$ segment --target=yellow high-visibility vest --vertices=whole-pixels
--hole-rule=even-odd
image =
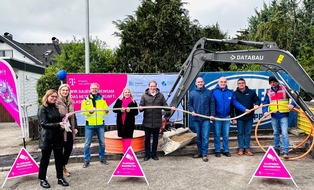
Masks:
[[[277,92],[276,92],[271,89],[270,88],[267,92],[267,94],[269,98],[270,104],[269,108],[269,112],[279,109],[279,112],[282,113],[289,113],[290,110],[288,109],[289,101],[289,97],[288,95],[282,86],[279,86],[279,88]],[[277,104],[281,104],[282,105],[277,105]]]
[[[105,110],[103,109],[108,109],[108,106],[105,100],[100,96],[95,101],[95,107],[93,104],[93,97],[94,96],[90,95],[82,101],[81,106],[81,110],[87,111],[89,110],[98,109]],[[86,123],[87,126],[92,125],[104,125],[105,123],[104,118],[106,114],[105,111],[95,111],[95,112],[91,114],[88,112],[82,112],[83,115],[85,115]]]

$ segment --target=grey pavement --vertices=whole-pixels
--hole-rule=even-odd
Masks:
[[[143,152],[136,153],[137,157],[149,184],[147,184],[144,178],[117,177],[113,177],[108,185],[107,183],[113,172],[119,163],[122,155],[116,154],[107,154],[107,158],[109,162],[108,166],[101,165],[97,158],[97,154],[93,155],[93,160],[88,168],[82,168],[82,152],[72,156],[67,168],[71,172],[71,176],[66,178],[70,185],[69,187],[63,187],[57,184],[53,159],[48,169],[48,179],[53,189],[113,189],[161,189],[165,190],[172,189],[242,189],[267,189],[271,190],[282,189],[297,189],[291,180],[287,179],[255,178],[248,184],[252,176],[262,159],[264,154],[259,147],[252,148],[255,154],[254,156],[238,156],[236,153],[236,147],[231,147],[230,151],[233,157],[229,158],[224,156],[217,158],[213,155],[212,145],[209,151],[209,162],[203,162],[202,159],[194,159],[190,156],[196,151],[195,145],[191,145],[165,156],[159,150],[160,161],[151,160],[147,161],[143,161]],[[313,178],[314,172],[313,168],[314,160],[309,154],[303,158],[295,161],[283,161],[283,162],[300,189],[313,189],[314,182]],[[16,157],[21,148],[22,140],[16,138],[20,136],[20,128],[14,124],[8,123],[0,123],[0,159],[10,155]],[[39,185],[37,175],[31,175],[7,180],[4,189],[42,189]],[[8,174],[9,166],[4,166],[0,171],[0,180],[1,186]],[[37,145],[30,145],[25,148],[32,154],[39,151]],[[300,151],[292,152],[289,156],[298,156],[304,153],[302,148]],[[74,149],[81,150],[82,143],[76,143]],[[304,135],[300,137],[304,140]],[[212,144],[212,139],[209,143]]]

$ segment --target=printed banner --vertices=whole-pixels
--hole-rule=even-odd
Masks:
[[[289,172],[286,168],[283,163],[279,157],[275,152],[274,148],[271,146],[270,146],[264,156],[249,182],[249,185],[254,177],[271,178],[287,179],[291,179],[296,186],[297,188],[297,186]]]
[[[291,177],[290,173],[288,171],[285,167],[284,165],[277,154],[275,152],[273,148],[274,147],[269,147],[264,157],[261,161],[261,162],[254,175],[254,177],[276,178],[283,178],[290,179]]]
[[[118,177],[144,177],[148,185],[148,182],[142,169],[134,152],[132,146],[129,146],[128,150],[125,153],[123,157],[118,165],[114,171],[111,177],[108,182],[108,184],[111,180],[111,179],[113,176]]]
[[[5,108],[8,112],[13,118],[20,127],[21,125],[21,117],[20,113],[22,113],[19,111],[18,94],[16,84],[15,74],[10,64],[3,60],[0,60],[0,93],[1,99],[0,97],[0,102]]]
[[[71,74],[67,74],[67,82],[71,89],[71,96],[74,102],[74,107],[76,111],[80,109],[81,103],[83,99],[87,97],[90,91],[89,87],[91,83],[95,82],[100,84],[100,93],[105,99],[109,107],[112,108],[114,104],[117,99],[122,93],[123,88],[128,87],[131,91],[134,97],[135,101],[139,104],[142,95],[148,87],[148,82],[154,80],[157,82],[157,86],[161,92],[166,98],[177,76],[173,74],[147,75],[120,74],[99,74],[95,73],[87,74],[73,74],[69,73]],[[110,111],[110,114],[105,116],[105,125],[116,125],[116,114]],[[183,116],[182,112],[177,112],[169,119],[172,121],[178,121],[182,123]],[[77,113],[77,121],[79,126],[85,126],[85,117],[81,113]],[[140,112],[136,117],[135,124],[142,124],[143,116],[143,112]],[[167,103],[170,103],[171,99],[169,99]],[[181,104],[178,108],[182,108]]]
[[[199,73],[198,77],[203,77],[204,81],[206,87],[211,90],[215,88],[217,84],[220,77],[226,77],[227,81],[227,85],[228,89],[232,90],[236,90],[237,86],[237,80],[242,77],[246,81],[246,85],[251,89],[255,90],[258,97],[263,101],[266,92],[270,87],[268,79],[271,74],[272,76],[271,72],[263,71],[257,71],[255,72],[206,72]],[[285,73],[281,73],[288,85],[295,90],[299,91],[300,87],[289,75]],[[255,113],[252,127],[256,128],[255,127],[260,118],[263,116],[262,109],[257,109],[259,110],[255,110]],[[271,128],[271,118],[269,117],[260,122],[259,129]],[[292,111],[289,117],[289,126],[296,126],[296,113]],[[236,130],[236,125],[231,125],[230,130]],[[195,85],[192,83],[190,90],[191,91],[195,89]],[[190,126],[194,125],[193,124],[191,118],[190,120]],[[191,129],[193,132],[193,127]]]
[[[75,111],[80,110],[81,103],[84,98],[88,96],[90,90],[89,87],[91,83],[95,82],[100,84],[100,94],[103,95],[106,100],[109,107],[112,108],[116,100],[121,94],[124,87],[129,87],[138,105],[142,95],[148,87],[148,82],[153,80],[157,82],[157,86],[166,98],[178,76],[177,74],[158,74],[153,75],[145,74],[99,74],[95,73],[87,74],[71,74],[71,73],[67,75],[67,84],[69,84],[71,89],[71,95],[74,102]],[[266,90],[270,88],[268,81],[268,78],[272,73],[264,71],[262,72],[213,72],[199,73],[199,76],[204,77],[205,86],[209,89],[213,89],[217,84],[218,79],[222,76],[226,77],[228,81],[228,88],[234,90],[237,88],[237,81],[240,77],[245,79],[248,87],[255,90],[259,98],[263,100]],[[110,111],[110,114],[105,116],[105,121],[106,125],[116,125],[116,114]],[[170,120],[179,123],[183,123],[183,112],[176,111]],[[299,86],[295,83],[289,75],[283,73],[284,78],[293,89],[299,90]],[[80,113],[76,114],[79,126],[85,126],[85,117]],[[253,128],[262,116],[262,111],[259,109],[255,111],[254,125],[252,126]],[[260,124],[259,128],[271,128],[270,118],[267,118]],[[295,112],[291,112],[289,119],[289,126],[296,126],[292,123],[296,122]],[[143,112],[140,112],[136,117],[136,124],[142,124],[143,116]],[[195,89],[194,83],[190,86],[190,91]],[[172,97],[170,97],[166,103],[171,104]],[[237,129],[235,125],[231,125],[231,130]],[[193,124],[190,123],[191,130],[193,131]],[[182,110],[182,104],[177,107]]]
[[[22,148],[19,153],[8,175],[8,179],[22,176],[35,174],[39,172],[39,166],[25,148]]]

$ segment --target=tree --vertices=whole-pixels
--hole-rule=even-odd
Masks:
[[[57,76],[56,73],[51,72],[47,72],[49,73],[46,73],[41,77],[40,78],[37,82],[37,86],[36,88],[38,96],[38,102],[40,105],[43,96],[44,96],[47,90],[52,89],[58,90],[58,89],[60,85],[60,81]]]
[[[268,7],[265,3],[261,11],[256,11],[256,15],[251,17],[249,20],[249,28],[248,28],[250,39],[253,41],[274,41],[282,49],[286,49],[292,53],[307,72],[311,78],[314,78],[313,66],[314,56],[314,0],[303,0],[299,1],[295,0],[273,0]]]
[[[56,56],[54,59],[57,63],[49,68],[51,70],[55,70],[55,72],[62,69],[69,73],[85,73],[85,39],[79,40],[78,41],[75,37],[74,40],[68,43],[62,43],[61,54]],[[106,48],[106,43],[98,39],[91,39],[90,46],[90,73],[102,73],[113,72],[113,62],[115,62],[116,58],[112,50]]]
[[[155,73],[166,72],[175,72],[179,71],[182,65],[188,56],[194,45],[205,33],[203,29],[199,24],[197,20],[191,21],[190,20],[187,9],[182,8],[185,3],[180,0],[142,0],[142,3],[135,12],[134,16],[129,15],[126,19],[113,22],[120,31],[113,34],[121,38],[121,44],[117,51],[117,63],[115,66],[117,72]],[[206,36],[210,38],[214,36]]]
[[[57,74],[59,70],[64,70],[68,73],[85,73],[85,44],[84,40],[77,40],[75,37],[74,40],[70,42],[62,44],[61,54],[54,57],[55,64],[48,66],[45,70],[45,74],[38,80],[37,87],[37,91],[39,99],[38,101],[41,102],[42,97],[48,89],[55,89],[57,90],[60,84],[60,80],[58,79]],[[106,49],[106,44],[97,38],[96,40],[91,40],[90,47],[90,71],[93,73],[100,73],[113,72],[113,62],[115,62],[116,58],[113,51],[109,49]]]

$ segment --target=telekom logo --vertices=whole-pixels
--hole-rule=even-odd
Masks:
[[[75,78],[70,78],[69,81],[70,85],[73,86],[74,86],[75,82],[76,84]]]

